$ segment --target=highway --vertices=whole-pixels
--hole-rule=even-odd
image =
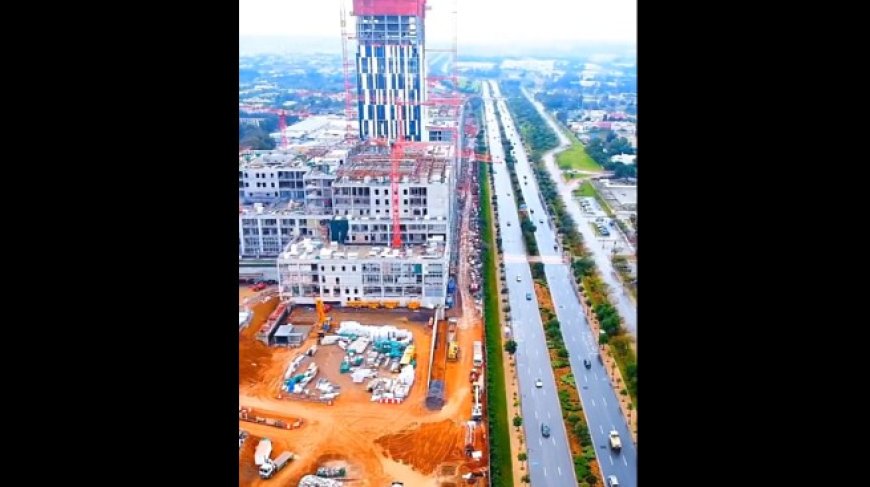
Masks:
[[[521,185],[522,194],[537,228],[535,235],[556,313],[559,320],[571,367],[578,389],[592,440],[596,446],[598,462],[606,479],[610,474],[618,477],[620,487],[637,487],[636,449],[620,409],[618,400],[603,365],[597,360],[597,341],[585,319],[569,265],[564,262],[561,251],[557,249],[556,230],[542,202],[535,177],[520,139],[496,82],[490,81],[491,89],[495,97],[505,131],[515,148],[515,169]],[[519,346],[517,354],[518,361],[530,364],[530,371],[518,365],[523,395],[536,397],[536,403],[524,399],[523,403],[526,420],[530,417],[525,409],[527,402],[534,407],[550,407],[550,398],[557,409],[560,408],[556,395],[544,396],[544,391],[527,386],[529,376],[535,376],[537,364],[548,369],[543,375],[546,390],[554,386],[538,310],[528,305],[522,311],[514,304],[516,300],[523,300],[532,287],[526,275],[522,274],[523,284],[515,283],[512,270],[507,274],[510,291],[513,324]],[[504,164],[495,164],[494,168],[498,173],[495,183],[499,200],[500,218],[511,222],[511,229],[515,231],[509,238],[503,233],[506,267],[511,260],[521,261],[528,272],[515,203],[508,195],[512,190],[507,168]],[[622,440],[622,452],[614,453],[608,448],[608,432],[615,429]],[[547,475],[542,482],[536,482],[533,473],[531,485],[568,485]],[[560,420],[561,414],[552,414],[554,419],[550,426],[555,430],[563,428],[552,423]],[[501,145],[490,140],[490,151],[501,151]],[[584,358],[591,360],[591,368],[587,370],[582,363]],[[535,442],[530,440],[530,460]],[[502,197],[510,202],[504,205]]]
[[[527,91],[523,88],[523,94],[535,107],[558,137],[560,143],[559,147],[542,155],[546,167],[556,185],[569,213],[576,223],[595,261],[604,282],[608,284],[611,291],[610,295],[628,332],[637,339],[637,324],[636,320],[637,312],[635,303],[623,289],[622,284],[617,277],[610,260],[610,251],[596,244],[599,240],[588,223],[590,219],[582,213],[578,203],[571,194],[571,190],[565,183],[555,162],[554,153],[560,149],[570,145],[569,139],[565,136],[556,123],[540,103],[533,99]]]
[[[502,243],[513,336],[518,345],[516,355],[521,407],[526,437],[526,447],[531,485],[536,487],[577,485],[560,406],[555,387],[555,378],[551,367],[542,325],[533,288],[530,268],[527,259],[520,229],[516,203],[510,193],[510,181],[506,165],[493,102],[489,94],[489,85],[483,83],[483,96],[487,139],[493,164],[495,192],[499,215],[497,224],[501,233]],[[550,428],[550,438],[544,438],[541,431],[541,423],[546,423]],[[539,389],[535,387],[535,381],[540,378],[545,385]],[[532,303],[526,300],[526,293],[532,293]]]

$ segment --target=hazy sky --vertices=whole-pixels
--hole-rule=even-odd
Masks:
[[[459,6],[458,39],[460,44],[502,44],[516,42],[593,41],[635,43],[637,27],[637,0],[428,0],[431,9],[427,13],[427,38],[432,46],[451,35],[450,12],[455,4]],[[239,36],[273,36],[340,37],[339,0],[239,0]]]

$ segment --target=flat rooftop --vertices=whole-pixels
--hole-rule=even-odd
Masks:
[[[297,237],[286,246],[284,251],[279,255],[279,260],[346,260],[379,259],[387,260],[394,259],[439,259],[444,256],[445,245],[443,241],[432,240],[428,245],[407,245],[400,249],[393,249],[385,246],[325,244],[322,240],[316,239]]]
[[[405,144],[399,166],[399,176],[401,181],[408,182],[428,183],[433,182],[445,182],[449,173],[449,167],[453,160],[455,151],[451,142],[410,142]],[[390,148],[371,143],[367,143],[359,146],[358,152],[350,156],[347,162],[337,170],[337,183],[377,184],[388,184],[390,180],[392,164]]]

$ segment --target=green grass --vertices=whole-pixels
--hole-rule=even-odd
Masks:
[[[589,171],[601,171],[602,167],[587,154],[582,144],[574,138],[574,142],[570,148],[557,155],[557,164],[562,170],[571,169]]]
[[[487,164],[479,164],[480,194],[480,206],[482,210],[482,224],[481,233],[484,245],[487,250],[484,255],[485,280],[484,284],[485,296],[484,306],[487,359],[488,397],[490,431],[491,473],[492,485],[514,486],[510,445],[506,387],[504,377],[503,350],[498,312],[498,283],[495,257],[497,251],[492,229],[493,218],[491,204],[490,177]]]
[[[596,193],[595,189],[589,181],[584,181],[576,192],[580,197],[595,197]]]

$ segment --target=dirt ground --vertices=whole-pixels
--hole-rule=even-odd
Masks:
[[[427,321],[412,321],[400,313],[398,321],[395,310],[335,311],[329,313],[336,327],[340,321],[351,319],[366,324],[389,324],[413,331],[417,354],[417,371],[414,385],[407,400],[401,404],[372,403],[362,384],[353,384],[348,374],[339,374],[339,365],[344,352],[336,346],[319,347],[315,359],[320,368],[319,377],[325,377],[341,387],[341,394],[332,406],[277,398],[283,374],[289,361],[315,343],[315,335],[310,336],[303,346],[295,349],[269,348],[253,340],[253,335],[278,302],[274,300],[255,306],[253,323],[240,334],[240,405],[253,407],[264,416],[303,418],[304,426],[295,430],[285,430],[240,421],[239,426],[252,434],[245,443],[257,443],[253,436],[264,436],[273,440],[273,457],[287,450],[297,453],[297,459],[268,481],[259,480],[252,459],[242,454],[239,485],[254,486],[266,481],[273,485],[294,485],[302,475],[311,473],[327,459],[347,463],[355,486],[383,486],[394,480],[400,480],[411,486],[439,486],[438,477],[430,475],[433,467],[448,462],[458,467],[454,481],[458,483],[460,474],[468,471],[461,443],[465,432],[462,422],[470,418],[471,404],[469,381],[471,356],[446,366],[447,392],[445,407],[440,411],[430,411],[425,407],[426,385],[432,332]],[[461,319],[458,334],[461,348],[471,350],[473,341],[480,338],[481,330],[469,327]],[[416,443],[434,447],[421,456],[400,454],[403,437],[412,437]],[[315,312],[295,309],[289,320],[300,325],[313,320]],[[434,448],[453,436],[458,447]]]

